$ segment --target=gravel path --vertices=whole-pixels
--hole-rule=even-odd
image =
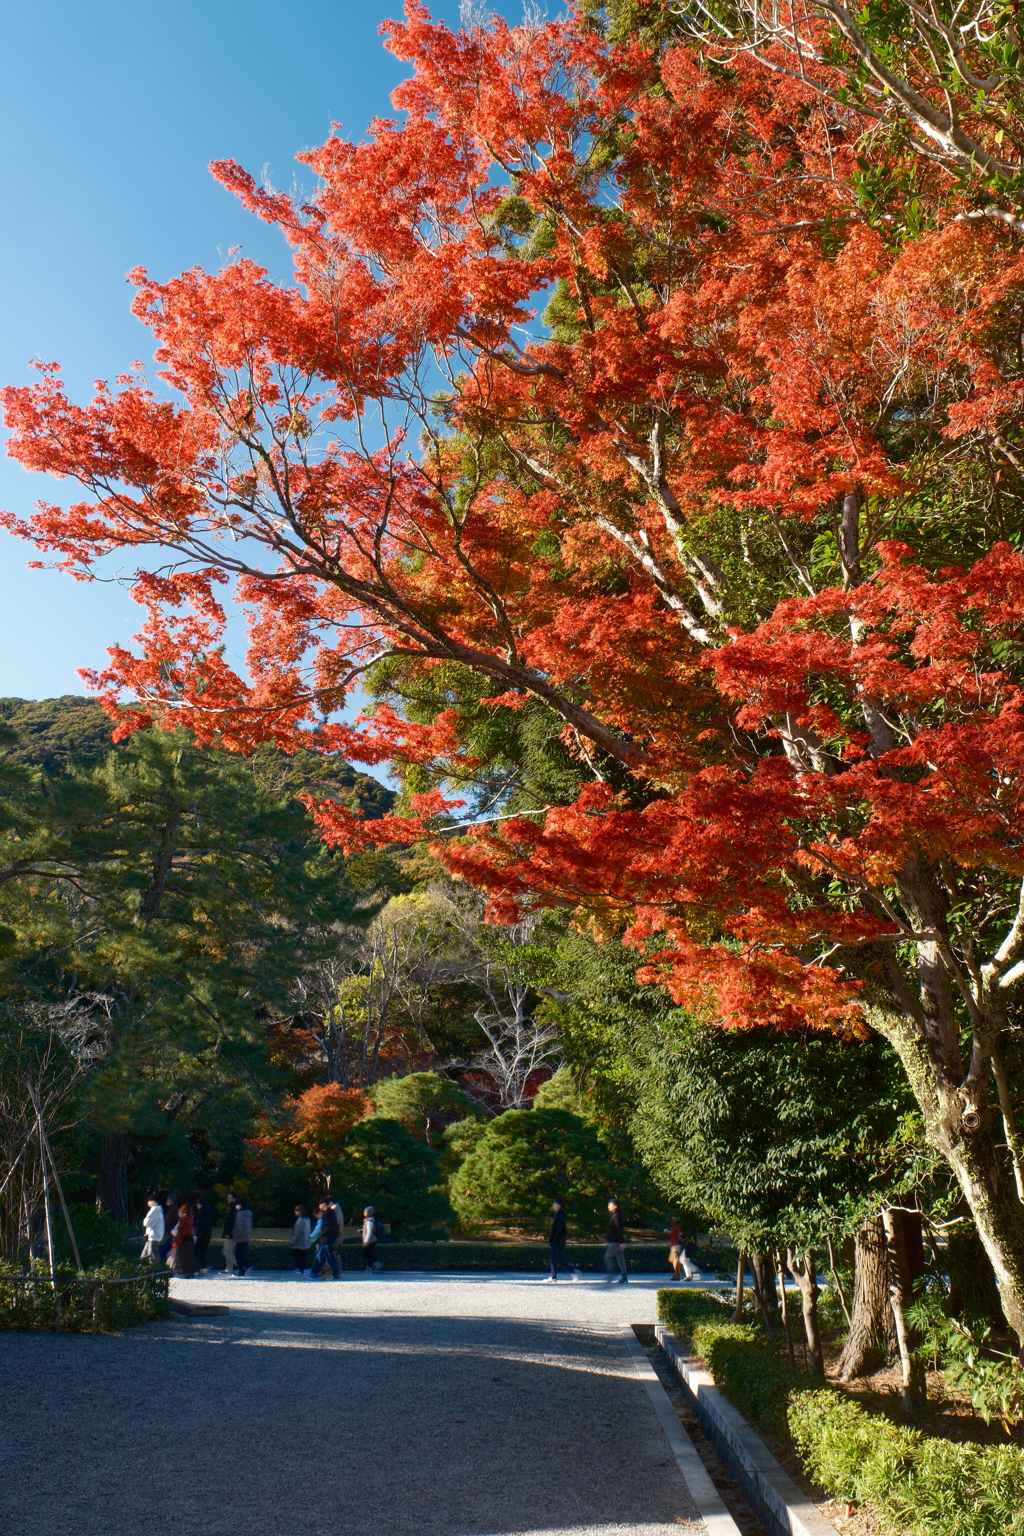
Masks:
[[[311,1536],[326,1530],[344,1536],[564,1536],[641,1536],[702,1527],[621,1333],[624,1323],[652,1321],[657,1279],[607,1287],[596,1281],[542,1287],[530,1277],[392,1275],[311,1282],[270,1275],[249,1280],[175,1282],[175,1292],[192,1300],[228,1300],[232,1316],[159,1322],[109,1337],[0,1334],[0,1530],[7,1536],[227,1536]]]

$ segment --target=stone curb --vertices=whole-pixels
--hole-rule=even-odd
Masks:
[[[194,1303],[178,1298],[170,1297],[169,1302],[172,1311],[190,1317],[220,1315],[230,1315],[230,1308],[227,1304],[207,1303]]]
[[[623,1335],[637,1373],[643,1381],[690,1494],[709,1536],[741,1536],[739,1529],[720,1497],[699,1455],[680,1422],[672,1403],[631,1327],[623,1328]]]
[[[665,1325],[657,1324],[654,1331],[674,1374],[724,1465],[739,1484],[744,1497],[773,1536],[837,1536],[836,1528],[791,1479],[757,1435],[704,1371],[685,1353],[679,1340]]]

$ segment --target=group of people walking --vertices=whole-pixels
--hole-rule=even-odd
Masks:
[[[185,1278],[208,1275],[207,1252],[214,1225],[214,1212],[205,1194],[180,1203],[172,1192],[162,1204],[155,1196],[148,1199],[143,1225],[145,1240],[142,1259],[166,1263],[175,1275]],[[333,1196],[325,1196],[311,1211],[297,1204],[290,1242],[294,1273],[308,1279],[317,1279],[328,1270],[333,1280],[343,1278],[337,1250],[344,1237],[345,1215]],[[222,1254],[225,1273],[233,1278],[248,1279],[247,1252],[253,1229],[253,1215],[247,1199],[230,1191],[222,1236]],[[609,1284],[618,1270],[618,1283],[628,1284],[624,1220],[618,1198],[608,1200],[609,1221],[603,1260]],[[550,1274],[545,1283],[556,1283],[559,1273],[568,1273],[576,1283],[582,1279],[581,1271],[565,1262],[568,1223],[566,1203],[560,1196],[553,1203],[549,1234]],[[382,1267],[375,1257],[377,1242],[386,1235],[386,1227],[376,1218],[374,1206],[365,1206],[360,1233],[365,1271],[372,1274]],[[699,1278],[686,1252],[678,1219],[665,1232],[669,1240],[669,1263],[675,1280]]]
[[[565,1263],[565,1251],[567,1240],[567,1211],[564,1199],[558,1196],[553,1203],[552,1210],[553,1215],[549,1231],[550,1273],[545,1283],[556,1283],[559,1272],[568,1272],[576,1283],[582,1279],[582,1271]],[[618,1199],[613,1197],[608,1200],[609,1221],[604,1258],[607,1281],[610,1283],[617,1267],[619,1273],[619,1283],[628,1284],[625,1244],[626,1240],[623,1217]]]
[[[611,1283],[618,1269],[618,1283],[627,1284],[628,1278],[625,1248],[626,1239],[623,1213],[617,1198],[613,1197],[608,1200],[609,1219],[604,1257],[607,1283]],[[582,1271],[564,1262],[567,1239],[567,1214],[565,1201],[560,1197],[553,1202],[551,1222],[549,1232],[550,1274],[545,1284],[556,1283],[559,1272],[567,1272],[576,1283],[582,1279]],[[687,1280],[700,1277],[689,1261],[678,1218],[666,1231],[669,1241],[669,1265],[677,1282],[684,1273]]]
[[[179,1201],[174,1193],[169,1193],[165,1202],[149,1196],[143,1224],[145,1241],[142,1253],[143,1260],[167,1263],[175,1274],[185,1277],[207,1274],[207,1251],[214,1227],[214,1212],[206,1195],[200,1195],[193,1201]]]
[[[170,1193],[162,1203],[155,1195],[148,1198],[143,1225],[144,1238],[143,1260],[166,1263],[175,1275],[185,1278],[208,1275],[207,1251],[214,1227],[214,1212],[205,1194],[179,1204],[176,1194]],[[303,1205],[296,1205],[291,1247],[295,1273],[315,1280],[328,1269],[333,1279],[342,1278],[337,1250],[344,1235],[345,1216],[334,1197],[327,1196],[316,1205],[313,1218]],[[225,1275],[238,1279],[248,1279],[248,1248],[253,1229],[253,1213],[246,1198],[229,1191],[222,1235],[222,1254]],[[382,1268],[375,1255],[377,1242],[387,1234],[383,1223],[378,1220],[371,1205],[364,1208],[361,1236],[365,1270],[370,1274]],[[310,1264],[311,1249],[316,1254]]]
[[[316,1209],[314,1218],[302,1204],[295,1207],[295,1219],[291,1239],[291,1248],[295,1273],[309,1279],[316,1279],[328,1269],[334,1280],[342,1278],[337,1249],[343,1238],[344,1228],[344,1214],[333,1197],[325,1197]],[[382,1267],[375,1256],[377,1242],[386,1235],[386,1229],[376,1216],[374,1206],[365,1206],[360,1234],[365,1273],[375,1273]],[[309,1259],[310,1250],[316,1251],[311,1265]]]

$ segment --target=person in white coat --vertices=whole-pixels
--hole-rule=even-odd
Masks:
[[[162,1205],[151,1196],[147,1201],[148,1208],[143,1223],[145,1242],[140,1258],[154,1262],[159,1258],[159,1247],[165,1235],[165,1223]]]

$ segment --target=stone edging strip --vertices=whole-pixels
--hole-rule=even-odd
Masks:
[[[192,1317],[197,1316],[230,1315],[230,1308],[227,1304],[207,1303],[196,1303],[173,1297],[168,1300],[171,1310],[179,1314]]]
[[[762,1441],[714,1383],[712,1377],[685,1354],[677,1337],[659,1323],[654,1332],[680,1385],[724,1465],[740,1486],[743,1496],[773,1536],[837,1536],[836,1529],[787,1474]]]
[[[741,1536],[740,1531],[715,1488],[708,1472],[684,1429],[668,1396],[631,1328],[625,1327],[623,1335],[637,1373],[643,1381],[691,1496],[709,1536]]]

